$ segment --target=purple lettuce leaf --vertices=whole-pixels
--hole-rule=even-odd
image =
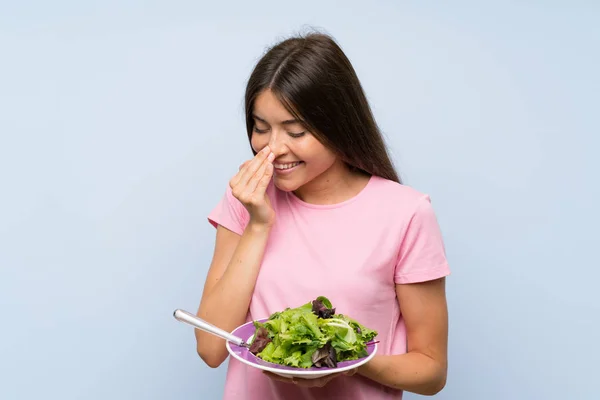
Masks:
[[[329,342],[321,348],[315,351],[312,355],[312,361],[314,366],[320,368],[325,366],[331,368],[337,367],[337,360],[335,348]]]
[[[312,301],[312,312],[320,318],[326,319],[330,318],[334,315],[336,310],[332,306],[330,302],[322,296]]]
[[[268,330],[264,327],[258,327],[255,333],[255,336],[250,347],[249,351],[255,355],[261,352],[267,345],[271,340],[268,335]]]

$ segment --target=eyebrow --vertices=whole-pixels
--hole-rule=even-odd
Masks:
[[[289,119],[291,120],[286,120],[281,122],[282,125],[301,124],[303,124],[303,122],[299,120],[295,119]],[[264,119],[256,115],[257,114],[252,114],[252,117],[257,120],[264,123],[269,124]]]

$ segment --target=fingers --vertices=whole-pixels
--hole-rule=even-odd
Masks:
[[[273,167],[272,162],[274,157],[273,153],[271,153],[248,182],[246,186],[246,193],[249,194],[255,193],[259,197],[263,196],[272,174]],[[266,185],[263,184],[266,180]]]
[[[261,202],[273,172],[273,167],[272,162],[274,159],[274,155],[266,146],[256,157],[251,160],[246,162],[240,167],[240,171],[231,179],[230,184],[234,197],[235,197],[244,203]],[[257,188],[261,189],[254,193]]]
[[[240,171],[252,161],[250,160],[248,160],[246,161],[239,166],[239,168],[238,172]]]
[[[265,171],[258,181],[256,190],[260,193],[265,193],[266,190],[273,175],[274,169],[272,162],[274,158],[274,154],[273,156],[272,152],[268,159],[270,161],[266,165]]]
[[[333,377],[327,377],[323,378],[319,378],[315,380],[311,384],[315,387],[319,387],[319,388],[323,387],[333,379]]]
[[[265,146],[254,158],[243,163],[240,167],[238,172],[230,181],[230,186],[232,189],[240,184],[245,185],[248,181],[257,171],[271,153],[269,147]]]
[[[263,371],[263,373],[269,377],[269,378],[274,380],[277,381],[288,383],[296,383],[293,378],[286,378],[281,376],[267,371]]]
[[[241,172],[240,183],[248,182],[256,173],[269,156],[271,152],[268,146],[265,146],[251,161],[247,164],[245,168],[240,171]]]
[[[307,387],[323,387],[332,380],[337,377],[341,375],[354,374],[356,370],[351,370],[351,371],[329,375],[325,377],[313,379],[293,378],[287,378],[265,371],[262,372],[272,379],[278,381],[293,384],[300,386]]]

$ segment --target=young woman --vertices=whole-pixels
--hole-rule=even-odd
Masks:
[[[257,64],[249,79],[245,97],[246,123],[249,140],[255,156],[244,163],[230,182],[221,201],[209,215],[209,220],[216,228],[216,246],[197,315],[229,332],[244,323],[287,308],[299,306],[321,295],[328,297],[337,309],[378,332],[379,351],[371,361],[350,373],[313,380],[285,379],[245,366],[234,359],[230,359],[224,398],[233,400],[256,399],[398,399],[405,390],[429,396],[439,392],[446,382],[448,321],[444,279],[449,273],[441,232],[428,196],[401,184],[353,67],[339,46],[327,35],[311,34],[286,40],[271,48]],[[210,367],[218,367],[228,356],[224,341],[196,329],[197,352]]]

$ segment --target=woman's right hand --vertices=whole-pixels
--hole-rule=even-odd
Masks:
[[[239,171],[229,182],[233,194],[244,206],[249,211],[251,224],[269,227],[272,226],[275,220],[275,213],[271,206],[267,195],[266,190],[273,174],[273,165],[274,155],[267,145],[253,159],[246,162],[241,166]]]

